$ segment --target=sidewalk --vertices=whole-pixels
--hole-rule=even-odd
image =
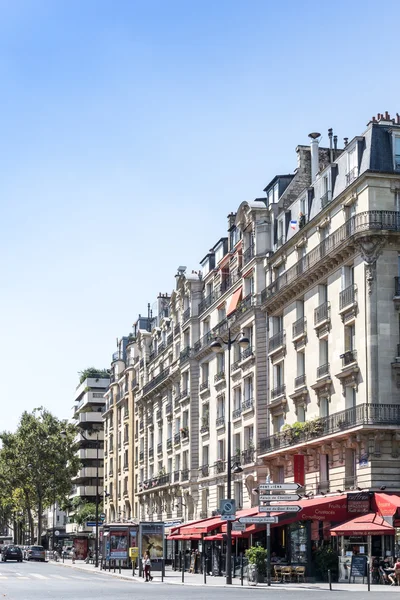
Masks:
[[[240,580],[236,577],[233,581],[232,586],[226,584],[224,577],[216,577],[208,576],[204,585],[204,579],[202,574],[192,574],[185,572],[184,583],[182,583],[182,573],[177,571],[172,571],[170,567],[167,567],[163,583],[161,580],[161,575],[157,572],[153,572],[153,578],[152,585],[158,585],[162,584],[173,585],[196,586],[223,587],[228,587],[241,588],[244,590],[264,589],[268,587],[266,583],[254,585],[249,585],[245,577],[242,588]],[[133,578],[131,570],[121,569],[120,575],[118,569],[109,571],[96,569],[93,564],[87,564],[83,561],[77,561],[73,565],[70,560],[63,562],[48,561],[52,564],[93,574],[101,574],[126,580],[138,583],[144,583],[144,579],[138,576],[138,570],[135,571],[135,575]],[[299,589],[313,591],[329,591],[329,583],[293,583],[287,584],[275,583],[271,583],[270,590],[276,590],[295,591]],[[359,591],[367,592],[367,584],[332,583],[332,591],[339,592]],[[379,585],[371,585],[371,591],[388,592],[400,593],[399,588],[395,587]]]

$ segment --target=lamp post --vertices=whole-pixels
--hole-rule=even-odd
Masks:
[[[245,337],[243,333],[232,338],[230,326],[228,329],[228,339],[226,340],[218,336],[210,346],[213,352],[218,353],[224,352],[226,347],[228,351],[228,371],[227,376],[228,380],[227,384],[228,388],[227,425],[227,496],[230,500],[232,493],[232,454],[231,447],[232,443],[231,436],[231,347],[237,342],[242,349],[248,348],[249,344],[249,339]],[[231,567],[232,547],[232,523],[229,519],[227,522],[227,537],[226,560],[226,584],[232,584],[232,571]]]

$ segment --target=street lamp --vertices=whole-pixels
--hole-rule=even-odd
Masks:
[[[99,448],[100,444],[99,437],[99,433],[100,432],[96,431],[96,486],[95,509],[95,567],[98,568],[99,564],[99,530],[98,526],[99,516]],[[80,430],[79,433],[85,441],[91,442],[92,440],[88,439]],[[62,437],[66,437],[66,431],[61,432]]]
[[[228,416],[227,425],[227,496],[230,500],[232,493],[232,474],[231,429],[231,348],[236,342],[243,350],[248,348],[250,343],[248,338],[244,336],[243,332],[232,339],[230,326],[228,329],[228,339],[226,340],[220,337],[216,338],[210,346],[211,350],[216,353],[224,352],[227,347],[228,353],[228,403],[227,412]],[[226,584],[232,584],[232,571],[231,566],[232,544],[232,523],[229,519],[227,522],[227,538],[226,561]],[[236,469],[241,469],[240,465],[235,464],[235,472],[241,472]]]

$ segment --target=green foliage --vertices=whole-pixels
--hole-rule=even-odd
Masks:
[[[262,576],[266,576],[266,567],[267,551],[261,546],[253,546],[245,551],[245,554],[248,559],[249,563],[256,565],[258,574]]]
[[[109,371],[105,369],[97,369],[93,367],[90,367],[80,372],[79,371],[80,380],[80,384],[81,384],[88,378],[108,378],[109,376]]]
[[[337,582],[338,576],[338,554],[329,546],[323,546],[316,551],[314,559],[315,563],[316,573],[319,579],[323,581],[328,581],[328,570],[331,570],[332,580]]]
[[[295,442],[303,436],[308,437],[318,436],[323,434],[324,430],[324,423],[320,418],[316,418],[309,421],[303,422],[296,422],[291,425],[287,424],[282,427],[282,431],[285,438],[290,440],[290,442]]]

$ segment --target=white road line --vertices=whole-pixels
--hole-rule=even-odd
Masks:
[[[49,578],[40,574],[33,573],[29,573],[30,576],[35,577],[39,579],[45,580],[49,579]]]
[[[63,576],[57,575],[52,575],[52,578],[55,578],[61,580],[67,580],[68,578]]]
[[[86,580],[87,580],[87,577],[79,576],[70,576],[69,580],[70,579]]]

